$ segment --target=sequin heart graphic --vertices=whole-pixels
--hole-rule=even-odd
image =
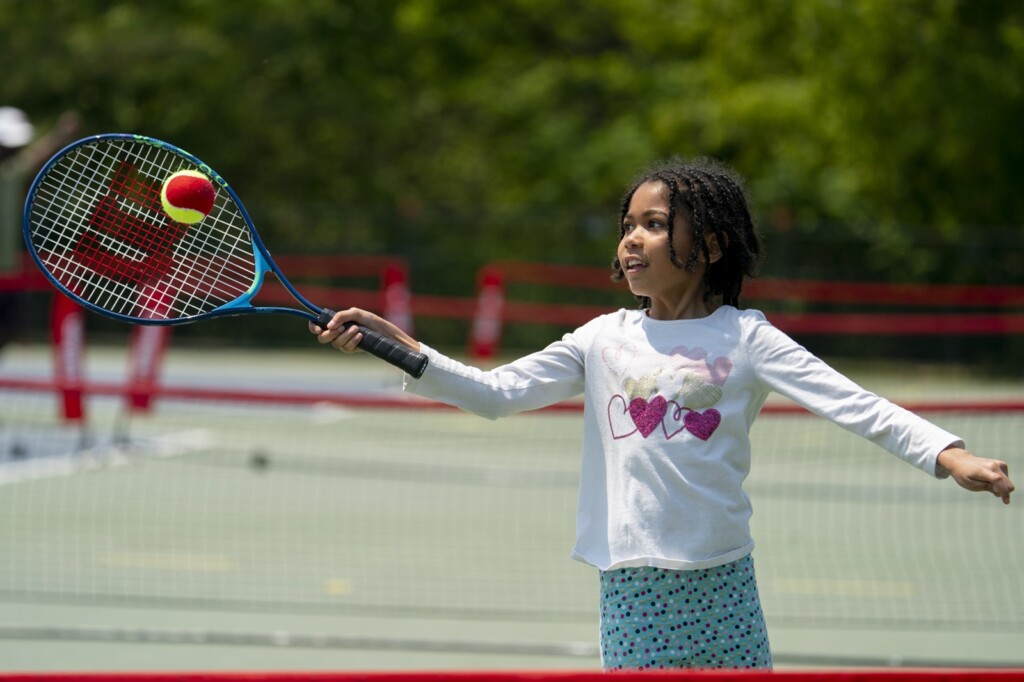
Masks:
[[[713,406],[721,400],[723,393],[722,388],[706,381],[694,374],[686,374],[678,396],[683,399],[683,405],[689,409],[698,410]]]
[[[602,350],[602,358],[605,364],[608,368],[616,377],[620,377],[624,375],[630,366],[636,354],[636,348],[631,344],[627,344],[617,347],[607,347]]]
[[[634,398],[629,404],[629,413],[635,425],[643,437],[647,438],[661,423],[667,411],[668,403],[662,396],[656,396],[649,401],[641,397]]]
[[[628,437],[637,432],[637,429],[629,415],[627,400],[620,395],[613,395],[608,404],[607,409],[607,414],[612,437],[617,440]]]
[[[665,434],[666,440],[670,440],[686,429],[684,420],[685,408],[673,400],[668,402],[668,407],[665,418],[663,419],[662,426]]]
[[[656,380],[656,375],[651,375],[638,379],[628,378],[623,384],[623,388],[630,399],[637,397],[648,398],[656,393],[657,389]]]
[[[721,415],[716,409],[709,409],[702,413],[694,411],[686,412],[684,419],[684,426],[691,433],[702,440],[707,441],[718,427],[721,421]]]
[[[686,358],[679,365],[681,369],[699,372],[708,383],[719,387],[723,386],[731,373],[732,363],[730,359],[724,356],[716,358],[712,361],[708,361],[708,352],[702,348],[690,348],[681,344],[670,351],[670,355]]]

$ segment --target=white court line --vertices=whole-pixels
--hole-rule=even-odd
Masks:
[[[40,457],[0,463],[0,486],[14,484],[26,481],[70,476],[86,471],[124,466],[140,458],[165,458],[183,455],[211,447],[215,440],[210,429],[194,429],[187,431],[131,441],[126,444],[104,444],[62,455]]]

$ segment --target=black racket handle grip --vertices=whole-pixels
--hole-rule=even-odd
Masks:
[[[427,367],[428,359],[424,354],[418,353],[368,328],[350,323],[346,323],[345,327],[358,326],[362,338],[357,347],[401,369],[415,378],[420,378]],[[328,308],[323,308],[318,316],[317,323],[323,329],[333,317],[336,312]]]

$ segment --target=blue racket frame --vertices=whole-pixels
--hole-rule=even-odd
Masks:
[[[193,323],[214,318],[253,314],[284,314],[300,317],[324,327],[334,315],[334,310],[317,306],[303,296],[287,279],[271,257],[244,205],[232,187],[210,166],[194,155],[172,144],[143,135],[119,133],[109,133],[87,137],[67,145],[45,163],[31,184],[25,202],[23,222],[23,236],[30,255],[41,272],[58,290],[86,309],[109,318],[132,324],[169,326]],[[33,240],[32,211],[39,189],[53,168],[69,153],[80,147],[109,141],[148,145],[180,157],[211,179],[219,189],[227,193],[244,222],[249,235],[254,261],[254,280],[243,294],[208,311],[168,318],[137,317],[116,312],[93,303],[72,291],[54,276],[38,254]],[[415,352],[372,330],[360,326],[362,337],[359,347],[419,378],[425,370],[428,362],[426,355]],[[273,273],[295,300],[307,309],[272,306],[257,306],[251,302],[262,286],[267,273]]]
[[[198,157],[170,143],[142,135],[118,133],[109,133],[90,136],[73,142],[62,149],[44,164],[29,188],[25,203],[23,222],[23,235],[30,255],[38,268],[57,289],[83,307],[106,317],[133,324],[164,326],[187,324],[214,318],[251,314],[289,314],[322,324],[326,323],[324,313],[332,311],[317,306],[306,298],[291,284],[270,255],[241,199],[224,178]],[[72,292],[53,276],[38,255],[32,241],[31,208],[39,188],[50,170],[64,156],[79,147],[111,140],[146,144],[173,153],[194,165],[230,196],[249,230],[255,263],[255,277],[252,285],[245,293],[211,311],[190,316],[168,319],[143,318],[120,314],[98,306]],[[267,273],[272,273],[296,300],[309,310],[285,307],[252,305],[252,300],[261,288]]]

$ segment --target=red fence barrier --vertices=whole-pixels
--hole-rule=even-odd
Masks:
[[[309,299],[328,305],[348,305],[375,310],[411,333],[415,316],[469,321],[469,353],[478,359],[496,356],[507,324],[546,324],[572,328],[611,310],[612,306],[546,303],[516,300],[510,296],[510,284],[523,284],[624,293],[628,301],[627,285],[611,281],[609,268],[505,261],[490,264],[479,270],[475,298],[410,293],[408,265],[397,256],[282,255],[275,260]],[[789,334],[956,335],[1024,335],[1024,286],[839,282],[780,279],[754,279],[745,286],[744,301],[802,303],[814,306],[859,305],[870,309],[860,312],[768,310],[769,320]],[[48,289],[47,280],[27,262],[22,272],[0,276],[0,291]],[[272,304],[291,304],[291,296],[283,286],[271,279],[262,286],[259,301]],[[376,288],[338,288],[338,279],[375,278]],[[925,309],[908,312],[896,307]],[[935,308],[948,309],[943,312],[928,312]]]
[[[767,312],[767,316],[777,327],[790,334],[965,335],[991,335],[1024,334],[1024,312],[1009,312],[1014,308],[1024,308],[1024,287],[926,284],[807,281],[784,279],[756,279],[749,282],[744,291],[743,300],[757,302],[778,301],[833,305],[856,304],[878,308],[883,306],[894,307],[995,308],[1007,311],[923,313],[913,312]],[[563,288],[626,291],[626,284],[610,281],[610,268],[542,264],[507,261],[487,265],[478,277],[477,306],[469,347],[473,357],[488,358],[497,354],[505,323],[533,323],[578,326],[610,309],[602,306],[535,303],[511,300],[508,291],[510,283],[528,283]]]
[[[84,311],[70,299],[63,296],[55,296],[51,310],[51,337],[53,352],[55,385],[61,399],[62,419],[71,422],[81,422],[85,417],[82,397],[84,378],[85,326]]]

